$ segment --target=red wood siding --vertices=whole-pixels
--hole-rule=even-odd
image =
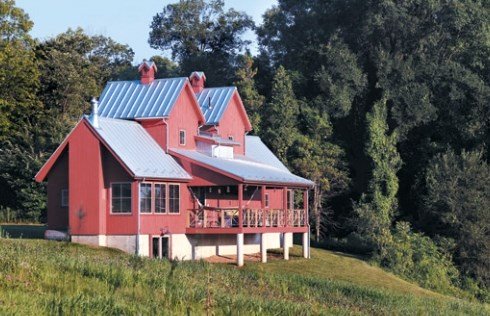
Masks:
[[[68,207],[61,207],[61,191],[64,189],[68,189],[68,147],[66,147],[64,151],[54,165],[48,175],[48,182],[47,186],[48,202],[47,204],[48,208],[47,216],[48,222],[48,229],[61,230],[66,230],[68,227]]]
[[[168,138],[169,144],[167,145],[171,148],[192,149],[196,149],[196,143],[194,137],[197,133],[200,119],[198,109],[196,106],[197,101],[196,100],[190,85],[186,85],[176,102],[169,116],[168,123],[169,136]],[[186,130],[186,145],[179,145],[179,130]]]
[[[132,212],[129,214],[111,214],[111,183],[118,182],[123,182],[134,183],[132,178],[108,150],[104,148],[103,151],[103,168],[104,172],[103,179],[104,177],[103,189],[106,202],[104,209],[104,216],[106,217],[107,227],[107,234],[111,235],[126,234],[135,234],[137,230],[136,213],[137,215],[138,199],[137,190],[134,190],[134,184],[132,184]]]
[[[159,144],[162,149],[166,150],[167,142],[166,131],[167,133],[167,128],[166,124],[163,119],[153,119],[151,120],[142,120],[138,122],[145,128],[145,129],[152,138]]]
[[[235,92],[231,100],[220,121],[218,128],[219,133],[223,138],[227,138],[231,135],[235,141],[239,142],[242,145],[234,147],[234,153],[243,155],[245,151],[244,147],[245,141],[246,122],[241,112],[239,107],[241,107],[240,100],[237,92]]]
[[[69,215],[70,233],[76,235],[86,235],[105,234],[105,218],[104,213],[99,211],[105,209],[105,197],[103,191],[101,144],[88,127],[86,121],[82,124],[79,124],[70,137],[69,144]]]

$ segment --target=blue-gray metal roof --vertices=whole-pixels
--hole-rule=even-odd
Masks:
[[[236,91],[236,87],[220,87],[216,88],[206,88],[197,94],[196,95],[202,112],[205,118],[207,125],[214,125],[218,124],[228,105],[232,97],[234,92]]]
[[[312,181],[302,178],[291,173],[251,159],[251,158],[243,156],[237,156],[233,159],[229,159],[213,157],[207,155],[196,151],[177,149],[172,149],[171,153],[182,156],[196,162],[235,176],[246,182],[255,183],[288,185],[295,186],[311,186],[315,185]]]
[[[187,77],[176,78],[160,79],[155,80],[149,84],[141,84],[139,80],[133,81],[118,81],[108,82],[101,95],[99,101],[99,115],[103,117],[129,119],[151,117],[165,117],[169,115],[177,99],[185,85]]]
[[[138,122],[99,117],[99,127],[94,129],[100,136],[134,175],[135,177],[142,178],[174,179],[179,180],[188,180],[192,178],[171,156],[167,154]],[[93,125],[90,119],[88,121]]]
[[[245,138],[245,156],[257,161],[277,168],[284,171],[289,172],[287,168],[272,152],[261,140],[258,136],[253,136],[247,135]]]

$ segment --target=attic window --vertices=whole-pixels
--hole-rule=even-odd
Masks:
[[[186,131],[184,130],[180,130],[179,133],[179,144],[182,145],[186,145]]]
[[[234,137],[232,136],[228,136],[228,138],[230,141],[234,141]]]

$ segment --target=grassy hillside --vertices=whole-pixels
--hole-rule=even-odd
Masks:
[[[273,260],[267,264],[249,263],[243,268],[239,269],[232,265],[197,262],[170,262],[137,258],[115,250],[92,248],[74,244],[33,240],[0,239],[0,314],[88,314],[92,315],[103,314],[119,315],[124,314],[201,314],[207,311],[216,314],[275,314],[305,315],[314,314],[378,314],[382,315],[431,314],[459,315],[464,314],[490,314],[488,306],[447,297],[425,290],[354,258],[322,250],[313,249],[311,260],[299,259],[299,249],[293,249],[292,261]]]

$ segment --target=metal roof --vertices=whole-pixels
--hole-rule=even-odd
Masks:
[[[288,168],[279,160],[265,144],[261,141],[260,137],[247,135],[245,138],[245,156],[250,158],[261,163],[266,164],[284,171],[289,172]]]
[[[196,151],[177,149],[170,149],[174,154],[182,156],[196,162],[227,173],[242,179],[246,182],[270,184],[285,184],[303,186],[314,186],[313,182],[295,175],[289,172],[255,161],[248,157],[236,155],[234,159],[229,159],[213,157],[206,155]]]
[[[147,178],[177,179],[188,180],[192,178],[171,156],[167,154],[138,122],[99,117],[99,127],[94,129],[107,144],[136,177]],[[91,119],[87,120],[92,124]]]
[[[197,94],[196,95],[202,112],[206,120],[206,124],[211,125],[219,124],[219,122],[229,103],[233,94],[236,90],[236,87],[220,87],[216,88],[206,88]]]
[[[127,119],[151,117],[165,117],[169,115],[180,93],[186,84],[187,77],[176,78],[160,79],[155,80],[149,84],[141,84],[139,80],[133,81],[118,81],[108,82],[100,97],[99,104],[99,115],[102,117]]]

